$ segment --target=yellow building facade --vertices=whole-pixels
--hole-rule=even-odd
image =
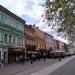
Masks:
[[[34,26],[33,28],[35,29],[36,35],[36,48],[37,50],[41,49],[45,49],[45,45],[44,36],[44,32],[37,27]]]

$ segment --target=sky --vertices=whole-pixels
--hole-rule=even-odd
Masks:
[[[56,33],[53,29],[52,31],[51,28],[44,22],[42,22],[43,18],[42,15],[44,11],[44,7],[42,6],[45,2],[45,0],[0,0],[0,5],[4,6],[6,8],[12,12],[20,17],[25,20],[27,24],[32,24],[33,25],[34,24],[42,30],[54,36],[54,38],[58,39],[64,42],[67,42],[67,40],[65,40],[61,37],[58,37],[57,35],[57,31]]]

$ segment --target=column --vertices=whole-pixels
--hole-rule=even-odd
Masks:
[[[18,39],[16,35],[15,37],[15,45],[16,47],[18,43]]]
[[[9,42],[9,35],[7,35],[7,42]]]
[[[11,43],[13,43],[14,39],[14,37],[15,36],[11,35]]]

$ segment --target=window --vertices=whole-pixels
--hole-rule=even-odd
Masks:
[[[7,43],[7,34],[5,34],[4,37],[4,42]]]
[[[16,44],[20,45],[20,37],[18,37],[18,42],[17,40],[18,43]]]
[[[9,43],[11,43],[12,37],[13,36],[9,35]]]
[[[15,36],[13,36],[13,42],[15,45]]]
[[[21,44],[23,47],[23,38],[21,38]]]
[[[0,11],[0,23],[2,20],[2,15]]]
[[[15,28],[16,28],[16,24],[14,19],[12,17],[11,19],[11,24],[10,25]]]
[[[0,52],[0,61],[1,59],[1,50]]]
[[[0,34],[0,41],[2,41],[1,39],[2,35],[1,37],[1,31]]]
[[[20,29],[18,30],[24,31],[24,27],[22,23],[17,23],[17,29]]]
[[[16,28],[16,24],[15,19],[10,16],[6,14],[4,18],[4,23],[13,27]]]

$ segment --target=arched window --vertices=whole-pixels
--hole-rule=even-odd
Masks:
[[[7,43],[7,34],[4,34],[4,42]]]
[[[9,35],[9,43],[11,43],[12,39],[12,37],[13,36]]]

